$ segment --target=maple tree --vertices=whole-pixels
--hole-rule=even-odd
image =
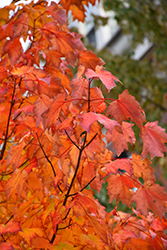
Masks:
[[[39,0],[25,5],[14,2],[0,10],[0,102],[0,141],[1,145],[0,158],[1,163],[0,168],[0,249],[128,249],[167,249],[167,237],[165,233],[167,222],[165,215],[167,211],[167,195],[164,188],[157,184],[150,160],[146,158],[149,153],[152,159],[157,156],[161,158],[166,150],[167,135],[157,122],[147,122],[144,112],[137,101],[126,89],[120,94],[118,99],[104,97],[100,88],[92,87],[92,81],[98,78],[109,92],[120,83],[117,78],[104,69],[104,62],[91,51],[87,51],[81,41],[81,36],[68,29],[65,9],[68,13],[72,5],[74,18],[78,18],[78,8],[84,15],[83,6],[88,1],[60,1],[60,4]],[[114,159],[113,153],[106,148],[106,143],[112,142],[119,156],[128,147],[128,143],[135,145],[136,138],[132,128],[135,124],[139,127],[143,141],[143,150],[141,156],[133,153],[131,158],[125,159]],[[108,183],[107,190],[111,200],[116,199],[117,205],[111,213],[106,213],[105,208],[94,197],[94,190],[100,191],[105,179]],[[130,208],[132,213],[123,213],[117,209],[120,200]],[[29,47],[24,51],[20,39],[24,41],[29,40]],[[105,135],[101,132],[104,127],[107,131]],[[78,71],[74,76],[73,67]]]

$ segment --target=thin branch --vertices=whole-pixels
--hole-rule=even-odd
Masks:
[[[84,147],[84,149],[93,141],[98,134],[97,132],[93,137]]]
[[[66,204],[67,200],[69,196],[69,194],[73,185],[75,179],[79,168],[81,157],[83,150],[83,148],[81,148],[79,153],[77,165],[75,171],[75,172],[72,179],[68,190],[63,203],[64,207]]]
[[[49,163],[51,167],[54,174],[54,177],[56,177],[56,173],[53,166],[52,162],[51,162],[46,154],[40,141],[39,138],[38,134],[36,132],[36,134],[38,141],[38,142],[43,153],[45,157]],[[58,189],[59,189],[62,194],[63,192],[59,185],[58,184]]]
[[[12,113],[12,109],[15,103],[14,97],[16,88],[16,82],[14,82],[14,86],[13,90],[11,103],[8,117],[6,130],[4,143],[2,148],[0,156],[0,160],[2,159],[5,152],[6,147],[8,138],[9,127],[11,115]]]
[[[38,134],[36,132],[36,134],[38,141],[40,147],[45,157],[49,163],[51,167],[54,174],[54,177],[56,177],[56,173],[53,166],[52,162],[51,162],[46,154],[40,141],[39,138]]]
[[[5,226],[14,216],[15,215],[10,215],[12,216],[5,222]]]
[[[68,134],[66,130],[65,131],[65,132],[67,136],[74,145],[80,150],[80,148],[71,138]]]
[[[0,175],[5,176],[11,175],[14,171],[12,171],[7,173],[2,174],[4,173],[0,174]],[[30,160],[28,159],[22,163],[18,168],[20,168]]]
[[[66,215],[65,216],[62,220],[65,220],[67,217],[71,209],[70,207],[69,210],[68,210]]]
[[[75,193],[67,195],[70,197],[70,196],[74,196],[78,194],[78,192],[82,192],[83,190],[87,188],[87,187],[96,177],[95,175],[82,189]]]

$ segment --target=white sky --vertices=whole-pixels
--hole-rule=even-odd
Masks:
[[[4,6],[8,5],[13,1],[11,0],[0,0],[0,8],[4,7]]]

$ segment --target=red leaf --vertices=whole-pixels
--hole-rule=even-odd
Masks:
[[[96,54],[95,54],[91,51],[87,50],[89,51],[84,50],[82,51],[80,51],[79,60],[79,66],[82,65],[87,69],[89,69],[87,68],[95,70],[95,68],[97,65],[101,66],[99,65],[104,65],[104,61],[102,59],[98,58]]]
[[[126,171],[129,175],[132,175],[132,164],[130,163],[130,159],[117,159],[114,161],[112,161],[104,165],[104,167],[100,170],[105,171],[106,175],[104,176],[107,176],[112,173],[115,174],[120,170],[120,171],[122,170]]]
[[[21,228],[19,222],[16,222],[12,220],[11,221],[6,224],[8,225],[1,224],[0,227],[0,235],[3,234],[8,233],[6,232],[12,233],[16,232],[21,231]]]
[[[167,143],[167,134],[165,133],[165,129],[161,128],[162,127],[158,126],[158,121],[154,121],[156,122],[149,122],[144,125],[146,126],[143,126],[142,133],[141,135],[143,140],[143,150],[141,156],[142,159],[144,159],[147,155],[149,152],[152,160],[155,156],[162,157],[163,157],[163,152],[166,152],[167,150],[165,145],[164,144],[166,141]]]
[[[81,125],[89,134],[91,126],[95,121],[98,121],[106,127],[106,129],[108,129],[111,134],[115,126],[116,125],[120,126],[119,125],[116,121],[112,120],[101,114],[98,114],[91,112],[87,113],[84,113],[79,115],[78,118],[80,118],[81,122]]]
[[[70,86],[72,89],[72,94],[71,92],[72,99],[74,99],[73,103],[76,104],[82,100],[83,96],[87,97],[87,94],[86,87],[88,87],[88,83],[87,79],[85,79],[81,77],[78,80],[77,76],[76,78],[74,78],[70,84]]]
[[[19,38],[15,39],[12,43],[10,40],[7,40],[3,48],[3,53],[2,55],[8,54],[11,64],[14,65],[22,55],[23,53],[23,49]]]
[[[144,185],[139,188],[133,195],[131,199],[131,202],[136,202],[137,211],[141,212],[143,215],[147,216],[150,208],[155,214],[159,216],[160,220],[164,215],[166,211],[167,213],[167,205],[166,203],[167,199],[167,195],[165,191],[165,188],[158,185],[159,184],[154,184],[150,186],[145,182]]]
[[[49,14],[57,21],[61,24],[64,24],[66,21],[66,14],[65,10],[60,7],[59,5],[52,1],[50,5],[51,6],[47,6],[46,10],[48,13]]]
[[[130,176],[122,175],[117,174],[116,176],[114,175],[109,175],[111,176],[107,177],[106,182],[108,182],[108,188],[107,186],[109,196],[110,198],[110,203],[115,197],[117,202],[119,201],[119,199],[128,206],[130,207],[131,204],[130,199],[133,193],[130,189],[136,187],[136,183],[132,180]]]
[[[47,110],[51,103],[51,99],[48,96],[42,95],[35,101],[34,106],[35,104],[34,111],[37,119],[36,123],[37,127],[39,125],[42,118],[41,115]]]
[[[130,118],[138,125],[141,130],[143,123],[144,121],[145,123],[145,116],[143,111],[139,105],[139,104],[135,99],[133,96],[129,95],[128,91],[126,90],[124,90],[122,94],[119,95],[119,99],[111,103],[107,110],[107,114],[112,114],[116,121],[117,121],[121,124],[123,120],[127,120]]]
[[[88,79],[91,78],[98,77],[103,83],[106,87],[108,91],[109,91],[117,85],[115,84],[114,80],[120,82],[117,78],[110,73],[110,72],[103,70],[103,67],[101,66],[96,66],[95,71],[94,71],[91,69],[87,69],[85,74]]]
[[[114,149],[115,147],[118,157],[124,150],[128,150],[128,142],[133,145],[135,145],[134,144],[136,140],[135,135],[132,129],[133,124],[131,124],[126,122],[122,122],[122,126],[121,127],[117,126],[115,126],[112,132],[112,136],[106,138],[108,143],[109,138],[113,141]]]
[[[0,244],[0,250],[15,250],[15,249],[11,243],[9,242],[4,242]]]

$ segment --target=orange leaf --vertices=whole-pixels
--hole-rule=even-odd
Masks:
[[[119,99],[111,103],[107,110],[107,114],[111,114],[115,119],[117,121],[121,124],[123,120],[127,120],[130,118],[138,125],[141,130],[143,123],[144,121],[145,123],[145,116],[143,111],[139,105],[139,104],[135,99],[133,96],[129,95],[128,91],[126,90],[124,90],[122,94],[119,95]]]
[[[155,214],[159,216],[160,220],[164,215],[166,211],[167,213],[167,203],[166,205],[167,199],[167,195],[165,191],[165,188],[158,185],[159,184],[154,184],[150,186],[147,185],[147,182],[137,190],[133,195],[131,199],[131,202],[136,202],[137,211],[141,212],[143,215],[147,216],[150,208]]]
[[[128,206],[130,207],[131,204],[130,199],[133,193],[130,189],[134,188],[136,185],[136,183],[129,177],[131,176],[127,176],[116,174],[118,175],[109,175],[111,176],[107,177],[106,182],[108,182],[108,188],[107,186],[109,196],[110,198],[110,203],[115,197],[117,202],[119,201],[119,199]]]
[[[105,227],[97,220],[99,219],[92,217],[94,216],[88,215],[90,221],[94,228],[95,232],[100,238],[100,239],[106,243],[107,245],[108,243],[107,233]]]
[[[126,250],[130,250],[128,249],[133,250],[153,250],[151,246],[146,240],[145,238],[145,240],[141,239],[137,239],[132,237],[130,240],[131,241],[125,244],[123,249]]]
[[[7,166],[13,165],[12,166],[14,171],[18,166],[20,161],[20,160],[23,150],[23,149],[25,145],[24,140],[22,140],[22,142],[15,146],[12,146],[9,151],[8,153],[7,162]]]
[[[44,235],[43,229],[41,228],[22,228],[22,232],[19,232],[19,234],[22,238],[26,240],[29,245],[31,245],[31,240],[37,237],[38,236],[43,237]]]
[[[99,65],[104,65],[104,61],[96,56],[96,54],[95,54],[91,51],[87,50],[89,51],[84,50],[82,51],[80,51],[79,60],[79,66],[82,65],[87,69],[88,68],[95,70],[95,68],[97,65],[101,66]]]
[[[65,102],[65,94],[63,93],[60,94],[59,93],[51,104],[49,108],[41,115],[43,119],[44,128],[46,129],[47,128],[51,127],[52,124],[56,123],[57,120],[59,116],[59,114]]]
[[[158,125],[158,121],[154,121],[156,122],[149,122],[144,125],[146,126],[143,126],[142,133],[141,135],[143,140],[143,150],[141,156],[142,159],[144,159],[149,152],[152,160],[152,158],[156,157],[154,156],[163,157],[163,152],[166,152],[167,150],[165,145],[164,144],[166,141],[167,143],[167,134],[165,133],[165,129],[164,129],[159,126]]]
[[[117,78],[110,73],[110,72],[103,70],[103,67],[101,66],[96,66],[95,71],[94,71],[91,69],[87,69],[85,74],[88,79],[91,78],[93,78],[98,77],[103,83],[106,87],[108,91],[109,91],[117,85],[115,84],[114,80],[117,81],[121,82],[117,79]]]
[[[154,174],[155,170],[150,166],[151,161],[149,161],[146,157],[142,162],[140,155],[137,155],[134,153],[133,152],[131,162],[133,170],[133,178],[137,179],[136,180],[140,177],[141,177],[145,180],[155,180],[155,176]]]
[[[24,170],[21,171],[20,169],[16,169],[12,175],[12,176],[8,181],[5,187],[5,192],[8,199],[9,199],[12,193],[16,191],[17,191],[19,196],[21,196],[22,190],[25,182],[28,178],[28,173]]]

